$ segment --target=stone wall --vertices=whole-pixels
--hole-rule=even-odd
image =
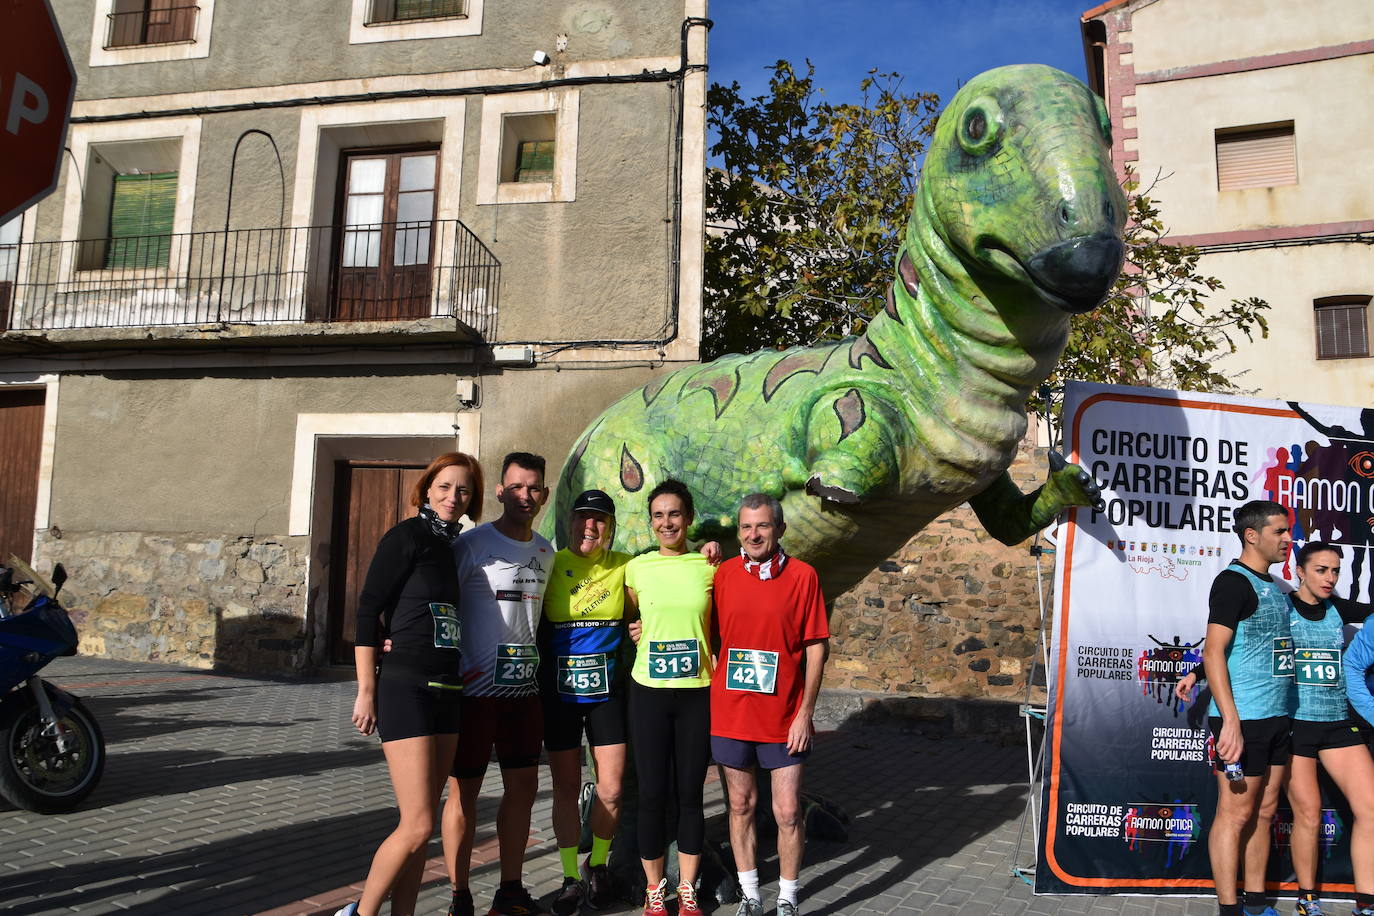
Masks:
[[[877,699],[892,707],[886,712],[907,719],[947,717],[947,707],[923,705],[914,714],[898,700],[913,698],[1024,700],[1028,677],[1035,683],[1031,701],[1044,702],[1043,673],[1037,666],[1039,613],[1035,564],[1027,542],[1010,548],[991,539],[965,505],[929,525],[853,589],[835,599],[831,620],[832,656],[827,668],[826,696],[851,712]],[[306,627],[308,537],[79,532],[53,529],[40,533],[37,567],[46,573],[60,559],[72,575],[63,595],[81,634],[81,653],[103,657],[284,674],[303,673],[311,667],[310,633],[320,626]],[[1024,446],[1011,472],[1023,492],[1042,484],[1047,466],[1045,450]],[[1047,594],[1053,571],[1053,556],[1043,558]]]
[[[1043,672],[1039,670],[1039,603],[1035,559],[1029,552],[1033,540],[1009,548],[985,533],[971,509],[964,505],[928,526],[852,590],[836,598],[831,618],[832,648],[825,687],[887,698],[910,697],[1025,699],[1028,677],[1034,680],[1033,702],[1044,702]],[[1020,489],[1029,492],[1043,483],[1047,470],[1046,451],[1025,442],[1010,471]],[[1053,575],[1053,556],[1046,554],[1042,560],[1047,602]]]
[[[50,529],[40,534],[35,566],[46,575],[54,562],[63,561],[71,576],[61,595],[80,633],[80,653],[130,661],[158,661],[204,668],[220,666],[247,671],[290,673],[304,670],[309,654],[305,628],[307,538],[295,537],[144,534],[139,532],[81,532]]]

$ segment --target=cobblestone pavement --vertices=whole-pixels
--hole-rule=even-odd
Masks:
[[[195,914],[205,916],[329,914],[355,896],[376,845],[394,826],[391,791],[377,741],[358,736],[348,722],[353,696],[352,683],[225,676],[175,667],[77,658],[59,660],[44,672],[83,698],[104,729],[110,754],[102,783],[77,812],[49,817],[0,807],[0,911],[13,916],[67,913]],[[1025,749],[965,740],[932,740],[886,728],[853,728],[823,734],[807,770],[806,789],[839,803],[852,818],[847,843],[812,841],[807,848],[802,891],[806,916],[867,913],[926,914],[1209,914],[1216,911],[1207,901],[1145,898],[1037,897],[1010,871],[1025,798]],[[561,873],[550,829],[547,770],[542,772],[525,881],[536,895],[552,894]],[[500,779],[493,765],[483,790],[473,886],[480,913],[489,903],[496,879],[494,820]],[[418,912],[427,916],[445,913],[449,896],[436,836]],[[721,787],[712,782],[707,793],[708,835],[725,837]],[[776,858],[761,863],[769,914],[776,883]]]

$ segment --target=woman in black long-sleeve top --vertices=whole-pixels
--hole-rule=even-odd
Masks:
[[[459,680],[458,580],[452,548],[464,513],[474,522],[480,519],[483,482],[480,464],[470,455],[454,452],[439,456],[428,466],[410,495],[420,514],[395,525],[380,540],[359,599],[355,656],[358,690],[351,720],[364,736],[379,730],[397,800],[401,822],[376,851],[360,901],[342,908],[335,916],[375,916],[389,894],[392,914],[413,915],[424,866],[424,852],[434,829],[434,814],[457,747]],[[379,647],[384,638],[392,642],[378,672]]]

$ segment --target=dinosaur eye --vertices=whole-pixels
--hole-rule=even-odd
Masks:
[[[966,129],[970,139],[976,141],[981,139],[986,131],[986,115],[980,110],[975,110],[969,114],[967,121]]]
[[[984,97],[975,100],[967,107],[961,119],[958,133],[960,143],[965,152],[971,155],[981,155],[992,147],[1000,134],[1002,119],[1000,108],[992,98]]]

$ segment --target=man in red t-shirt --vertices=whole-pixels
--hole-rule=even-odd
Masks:
[[[722,563],[715,575],[713,633],[719,654],[711,688],[712,756],[724,769],[730,803],[729,834],[744,896],[736,916],[763,916],[758,883],[754,814],[757,798],[755,775],[759,767],[770,772],[780,865],[777,916],[795,916],[804,838],[800,799],[802,763],[809,755],[814,733],[812,718],[828,652],[828,629],[824,603],[815,568],[784,553],[779,542],[785,530],[782,506],[773,497],[755,493],[742,500],[737,524],[742,556]]]

